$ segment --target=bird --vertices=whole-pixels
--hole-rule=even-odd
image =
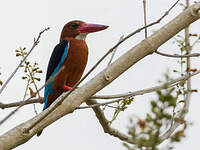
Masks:
[[[91,33],[103,30],[108,28],[109,26],[105,25],[95,24],[90,24],[83,21],[77,20],[73,20],[64,25],[63,29],[62,29],[60,37],[60,41],[55,47],[52,53],[48,64],[46,76],[46,82],[52,76],[54,80],[50,82],[45,86],[44,95],[44,99],[45,103],[43,109],[43,111],[49,107],[62,93],[71,90],[71,89],[80,79],[85,69],[87,63],[88,57],[88,47],[85,40],[88,34]],[[42,132],[42,129],[41,131],[37,133],[37,136],[40,136]]]

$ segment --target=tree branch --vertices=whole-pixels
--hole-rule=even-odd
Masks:
[[[137,142],[132,140],[132,138],[124,134],[113,128],[111,128],[111,127],[108,120],[106,118],[103,112],[100,108],[101,107],[94,107],[92,108],[95,113],[95,114],[105,133],[107,133],[115,137],[119,138],[119,139],[127,142],[132,144],[136,144]],[[87,105],[90,105],[88,106],[92,105],[99,104],[94,100],[90,100],[86,101]]]
[[[29,100],[16,102],[7,104],[0,103],[0,108],[2,109],[15,107],[22,106],[30,104],[38,103],[42,103],[40,104],[44,103],[44,98],[42,97],[40,98],[31,99]]]
[[[200,55],[200,53],[196,53],[183,55],[174,54],[174,55],[163,53],[158,51],[154,52],[156,53],[163,56],[175,58],[182,58],[195,57],[199,57]]]

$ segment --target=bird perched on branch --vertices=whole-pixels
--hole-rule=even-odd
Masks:
[[[54,80],[45,86],[45,90],[44,95],[45,102],[43,110],[44,110],[52,104],[62,93],[71,89],[80,79],[83,73],[87,63],[88,55],[88,49],[87,45],[85,41],[86,36],[90,33],[100,31],[105,29],[109,27],[105,25],[92,24],[88,24],[82,21],[76,20],[68,23],[63,27],[60,38],[60,43],[54,48],[53,52],[49,61],[46,77],[46,82],[50,77],[54,77]],[[41,131],[36,135],[39,136],[43,132]],[[54,75],[58,72],[56,76]],[[61,70],[59,69],[64,68]]]

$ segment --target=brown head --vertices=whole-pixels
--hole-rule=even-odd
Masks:
[[[105,29],[109,27],[105,25],[93,24],[88,24],[82,21],[77,20],[73,20],[75,21],[72,21],[66,24],[63,28],[61,33],[60,40],[61,41],[65,38],[67,37],[74,38],[81,40],[84,40],[87,34],[90,33],[100,31]]]

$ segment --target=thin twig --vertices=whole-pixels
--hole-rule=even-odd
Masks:
[[[23,100],[24,102],[27,95],[27,92],[29,87],[30,81],[30,79],[28,79],[27,83],[24,94],[22,102]]]
[[[181,58],[194,57],[199,57],[200,55],[200,53],[196,53],[183,55],[173,54],[174,55],[164,53],[157,51],[154,52],[156,53],[163,56],[175,58]]]
[[[160,139],[161,144],[165,139],[168,139],[177,128],[177,127],[183,123],[180,122],[177,122],[173,123],[169,129],[170,130],[167,130],[164,134],[159,137]]]
[[[144,24],[146,27],[147,23],[146,12],[146,0],[143,0],[143,5],[144,19]],[[147,37],[147,28],[145,28],[145,40]]]
[[[78,109],[84,109],[97,107],[102,106],[109,104],[115,103],[121,101],[125,99],[126,98],[120,98],[120,99],[109,101],[110,102],[99,103],[87,106],[82,106],[75,108]]]
[[[110,65],[113,59],[118,47],[116,47],[113,51],[110,59],[108,63],[108,67]],[[122,35],[119,40],[119,42],[123,39],[124,35]]]
[[[36,105],[34,104],[33,103],[33,108],[36,116],[37,114],[38,116],[38,113],[36,109]]]
[[[193,48],[200,40],[200,35],[198,35],[198,37],[191,45],[191,49],[193,49]]]
[[[191,94],[191,79],[188,79],[186,83],[187,83],[187,92],[186,96],[184,110],[185,108],[184,112],[187,113],[188,113],[189,109],[189,106],[192,92]],[[192,50],[191,47],[190,41],[189,30],[189,26],[185,28],[185,37],[186,53],[188,55],[190,55]],[[190,75],[191,61],[190,57],[187,57],[186,62],[186,69],[187,75]],[[189,0],[186,0],[186,7],[189,7],[190,3],[189,5]]]
[[[3,85],[1,89],[0,90],[0,95],[2,92],[13,77],[20,67],[30,54],[39,42],[39,40],[42,34],[46,31],[50,29],[49,27],[47,28],[46,28],[40,32],[36,40],[34,40],[34,42],[30,50],[24,58],[19,64],[16,68],[8,78],[4,84]]]
[[[42,103],[40,104],[44,103],[44,99],[42,98],[38,99],[40,98],[36,98],[34,99],[23,101],[16,102],[7,104],[0,103],[0,108],[2,109],[15,107],[22,106],[30,104],[38,103]]]
[[[104,105],[111,108],[118,109],[122,111],[125,110],[119,107],[117,107],[110,105]]]

